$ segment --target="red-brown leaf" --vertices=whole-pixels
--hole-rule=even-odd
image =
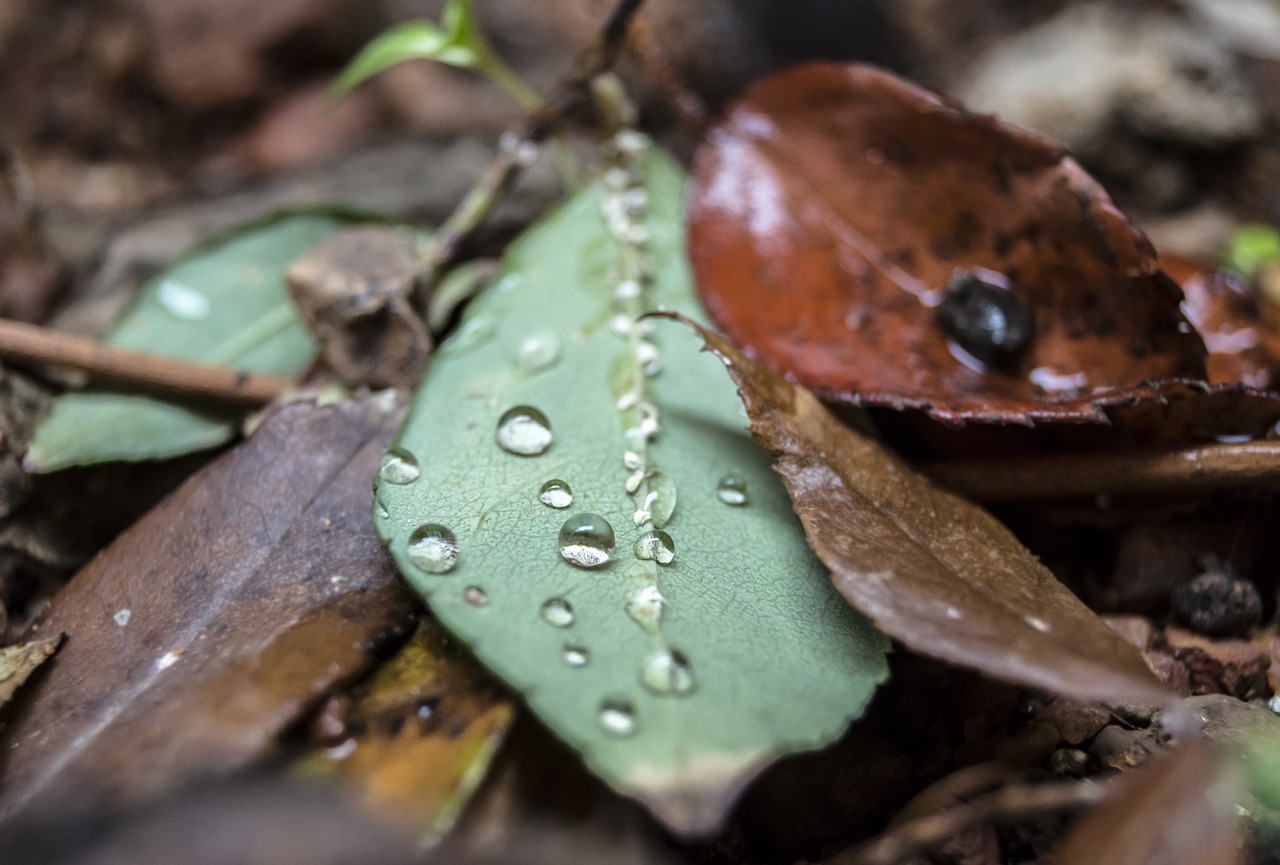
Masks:
[[[960,107],[885,72],[858,65],[810,64],[771,77],[751,88],[712,132],[698,154],[690,203],[690,251],[702,299],[730,338],[775,369],[786,372],[825,398],[899,407],[918,405],[944,421],[1104,420],[1094,401],[1099,392],[1159,379],[1204,379],[1204,344],[1179,312],[1179,288],[1158,269],[1153,248],[1103,191],[1057,144]],[[1012,295],[1034,314],[1034,338],[1023,355],[1005,369],[980,371],[961,361],[936,321],[938,304],[955,273],[981,267],[1010,281]],[[1128,402],[1125,391],[1110,390],[1106,403]]]
[[[5,761],[0,780],[0,815],[31,809],[127,806],[199,777],[238,769],[269,750],[277,736],[332,687],[367,668],[378,646],[404,624],[414,605],[372,531],[370,483],[387,442],[397,426],[400,413],[370,400],[321,408],[300,402],[277,410],[250,439],[193,477],[83,569],[55,599],[40,632],[67,634],[63,648],[20,694],[0,742]]]

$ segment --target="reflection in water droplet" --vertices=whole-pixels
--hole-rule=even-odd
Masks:
[[[662,648],[649,655],[643,663],[640,674],[641,683],[651,691],[657,694],[687,695],[694,690],[695,682],[691,666],[688,660],[681,652]]]
[[[482,607],[487,605],[488,601],[487,592],[479,586],[472,585],[465,588],[462,595],[465,602],[476,607]]]
[[[649,633],[656,633],[659,627],[665,607],[665,599],[656,585],[648,585],[634,592],[628,600],[626,606],[626,611],[630,617]]]
[[[532,456],[543,453],[552,443],[551,425],[545,414],[534,407],[522,405],[511,408],[499,419],[495,438],[502,449],[515,455]]]
[[[569,602],[561,598],[554,598],[545,602],[541,609],[541,614],[544,620],[556,627],[565,628],[573,624],[575,616]]]
[[[658,530],[651,530],[643,534],[636,542],[634,549],[635,554],[639,559],[652,560],[664,565],[671,563],[675,555],[675,544],[670,535],[664,531]]]
[[[1027,616],[1024,620],[1039,632],[1046,633],[1051,630],[1051,626],[1043,620],[1032,616]]]
[[[566,520],[559,532],[559,550],[562,557],[567,561],[578,566],[590,568],[599,566],[608,562],[615,548],[616,542],[614,530],[610,523],[602,516],[590,513],[580,513]]]
[[[716,494],[720,501],[726,504],[734,506],[742,506],[748,504],[747,484],[745,480],[735,475],[725,475],[718,483]]]
[[[433,574],[443,574],[455,568],[458,551],[456,538],[452,531],[446,527],[438,524],[426,524],[415,530],[409,538],[408,551],[411,561],[423,571]]]
[[[562,657],[565,664],[571,667],[579,668],[587,665],[589,661],[589,652],[585,647],[569,644],[564,647]]]
[[[572,489],[567,482],[557,479],[547,480],[541,487],[538,496],[540,502],[549,507],[557,509],[569,508],[573,501]]]
[[[602,728],[608,733],[615,736],[625,738],[634,734],[637,726],[634,709],[629,702],[621,700],[607,700],[601,704],[599,715],[599,721]]]
[[[517,366],[523,373],[532,374],[550,368],[559,360],[561,349],[559,339],[551,332],[541,332],[529,336],[520,344],[517,355]]]
[[[388,450],[382,458],[379,476],[382,480],[390,484],[401,485],[409,484],[418,478],[420,474],[420,467],[415,457],[403,448],[393,447]]]

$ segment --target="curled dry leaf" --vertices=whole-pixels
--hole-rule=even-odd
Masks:
[[[810,392],[756,363],[722,337],[698,327],[709,348],[724,360],[742,395],[756,440],[771,452],[814,550],[830,570],[836,588],[882,630],[917,652],[976,669],[997,678],[1085,700],[1148,705],[1166,704],[1174,698],[1160,683],[1139,652],[1065,588],[1004,526],[980,508],[931,484],[885,448],[842,424]]]
[[[289,291],[306,324],[319,343],[325,363],[348,385],[410,386],[422,377],[433,343],[421,319],[409,305],[419,267],[416,237],[404,229],[374,225],[345,229],[294,262],[285,274]]]
[[[376,398],[321,408],[300,402],[278,409],[250,439],[197,474],[90,563],[56,597],[40,631],[68,635],[63,650],[8,708],[14,709],[0,741],[6,759],[0,779],[0,813],[88,807],[124,808],[198,777],[235,770],[268,751],[275,737],[332,687],[367,668],[376,650],[403,625],[414,606],[372,531],[370,479],[401,412]]]
[[[1181,313],[1179,287],[1159,270],[1153,247],[1060,145],[965,109],[870,66],[808,64],[773,76],[752,87],[713,130],[697,155],[690,209],[690,250],[701,298],[728,336],[768,365],[793,376],[825,399],[899,408],[918,407],[947,422],[1106,421],[1108,408],[1165,395],[1154,380],[1205,384],[1205,345]]]
[[[1118,789],[1077,824],[1052,859],[1056,865],[1209,865],[1233,865],[1239,861],[1238,821],[1234,794],[1238,785],[1224,782],[1224,766],[1220,755],[1202,742],[1189,742],[1141,771],[1120,780]]]

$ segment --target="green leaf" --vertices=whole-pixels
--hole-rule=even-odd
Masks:
[[[1280,230],[1273,226],[1264,224],[1248,224],[1240,227],[1232,236],[1227,254],[1226,266],[1246,277],[1251,277],[1263,267],[1280,261]]]
[[[748,779],[780,754],[820,747],[839,736],[885,678],[887,641],[837,595],[810,549],[769,459],[751,440],[732,380],[687,328],[667,322],[640,321],[653,335],[621,331],[614,289],[636,250],[607,231],[602,205],[616,212],[620,198],[616,187],[594,183],[512,245],[498,280],[472,304],[459,331],[442,346],[379,479],[375,523],[403,572],[437,614],[495,672],[523,694],[534,711],[616,789],[639,798],[676,831],[696,834],[714,829]],[[666,158],[647,161],[649,260],[655,279],[634,303],[699,315],[683,253],[683,179]],[[585,513],[602,515],[611,523],[618,544],[609,563],[589,569],[570,564],[558,553],[558,533],[568,517]],[[521,404],[539,409],[549,419],[553,442],[540,456],[521,456],[502,450],[494,436],[501,416]],[[659,526],[675,540],[675,559],[665,566],[632,553],[641,533]],[[573,504],[560,510],[540,502],[539,490],[547,480],[562,480],[572,488]],[[627,408],[637,384],[656,410],[658,430],[651,442],[637,434],[648,407]],[[746,504],[726,505],[717,488],[726,475],[745,483]],[[643,483],[628,495],[639,456]],[[639,528],[632,517],[647,506],[649,520]],[[659,351],[655,359],[641,346],[651,340]]]
[[[291,376],[304,371],[316,353],[314,342],[300,322],[283,281],[284,270],[297,257],[330,236],[345,223],[331,215],[288,215],[231,235],[181,261],[148,282],[135,303],[103,339],[110,345],[249,371]],[[188,407],[144,396],[98,391],[83,391],[60,396],[34,434],[24,462],[30,471],[43,471],[108,461],[166,458],[216,446],[233,437],[240,413]]]
[[[334,90],[340,94],[378,73],[398,63],[412,59],[430,59],[461,68],[474,68],[480,65],[484,52],[484,43],[476,40],[479,32],[470,20],[469,3],[454,2],[445,10],[445,29],[429,21],[410,22],[393,28],[370,42],[345,69],[334,84]]]

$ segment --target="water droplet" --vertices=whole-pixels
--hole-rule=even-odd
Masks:
[[[948,606],[946,609],[946,613],[947,617],[954,620],[958,620],[963,618],[963,614],[962,611],[955,607]]]
[[[118,610],[113,616],[113,619],[116,624],[121,627],[125,627],[131,619],[131,610],[127,608]]]
[[[561,349],[559,340],[554,333],[547,332],[540,332],[527,337],[519,347],[517,355],[517,367],[526,374],[532,374],[550,368],[559,360]]]
[[[569,508],[573,501],[573,493],[569,484],[563,480],[553,479],[544,483],[539,490],[538,498],[540,502],[549,507],[557,509]]]
[[[552,442],[552,434],[550,422],[542,411],[530,406],[522,405],[511,408],[503,414],[498,423],[496,435],[497,442],[502,449],[512,454],[524,456],[534,456],[545,452]]]
[[[564,647],[562,657],[565,664],[571,667],[579,668],[586,666],[589,662],[589,652],[585,647],[569,644]]]
[[[624,738],[633,735],[636,730],[636,721],[634,709],[629,702],[620,700],[607,700],[601,704],[599,715],[599,721],[602,728],[608,733],[615,736]]]
[[[692,692],[695,686],[695,682],[691,666],[688,660],[681,652],[662,648],[650,654],[643,663],[640,674],[640,679],[643,685],[654,693],[684,695]]]
[[[648,585],[634,592],[627,602],[626,611],[630,617],[649,633],[656,633],[659,627],[665,607],[665,599],[656,585]]]
[[[210,312],[210,302],[206,296],[194,288],[172,280],[164,280],[158,287],[157,299],[166,311],[178,318],[193,321],[205,318]]]
[[[1027,616],[1024,620],[1031,626],[1042,633],[1046,633],[1051,630],[1051,626],[1043,620],[1032,616]]]
[[[441,351],[461,351],[476,347],[492,337],[495,329],[492,319],[482,315],[470,319],[463,323],[454,334],[441,345]]]
[[[411,561],[420,569],[430,574],[443,574],[455,568],[458,553],[458,546],[454,533],[445,526],[437,524],[426,524],[414,531],[409,538],[408,550]]]
[[[570,563],[588,568],[600,566],[608,562],[615,548],[616,540],[612,525],[602,516],[591,513],[580,513],[566,520],[559,532],[559,550],[562,557]]]
[[[479,586],[472,585],[465,588],[462,594],[464,601],[474,607],[482,607],[488,605],[488,599],[487,592]]]
[[[541,608],[541,615],[544,620],[555,627],[566,628],[573,624],[575,617],[572,607],[569,602],[561,598],[554,598],[545,602]]]
[[[391,484],[400,485],[410,484],[420,476],[420,467],[415,457],[407,451],[397,447],[392,447],[382,457],[379,479]]]
[[[716,493],[720,501],[731,506],[742,506],[748,504],[747,484],[745,480],[735,475],[726,475],[719,480]]]
[[[671,563],[675,555],[675,544],[670,535],[664,531],[658,530],[651,530],[643,534],[637,541],[634,548],[635,555],[640,559],[652,560],[664,565]]]

